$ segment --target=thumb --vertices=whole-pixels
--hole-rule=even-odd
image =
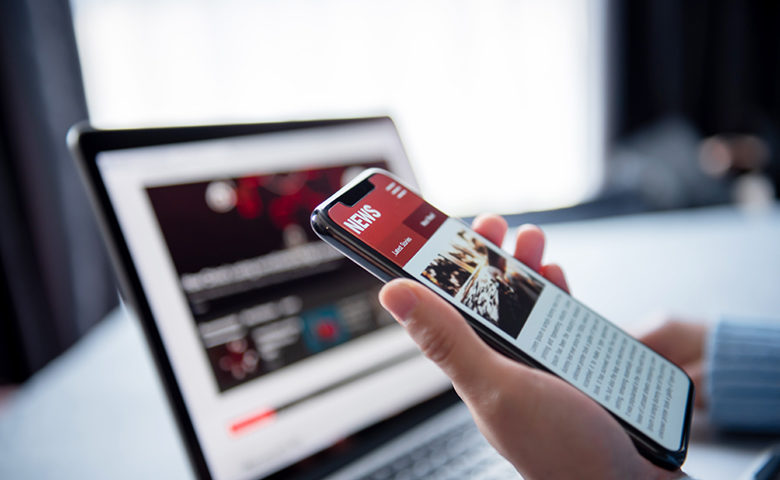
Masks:
[[[481,340],[455,308],[437,295],[422,285],[411,280],[401,279],[392,281],[383,287],[379,295],[380,302],[406,329],[408,333],[426,357],[433,361],[452,381],[459,394],[469,396],[482,394],[496,382],[492,378],[498,370],[497,363],[501,361],[502,357]]]

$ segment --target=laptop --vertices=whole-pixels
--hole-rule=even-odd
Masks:
[[[308,478],[409,478],[518,477],[513,468],[486,444],[446,379],[419,351],[377,302],[379,282],[316,238],[308,225],[311,210],[365,167],[385,167],[413,186],[415,179],[393,122],[385,117],[360,119],[127,130],[96,130],[83,123],[70,130],[69,141],[92,199],[119,278],[123,298],[141,322],[196,475],[205,479]]]

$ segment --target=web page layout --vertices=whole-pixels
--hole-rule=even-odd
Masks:
[[[218,387],[223,392],[279,370],[393,323],[377,304],[375,288],[365,288],[367,275],[317,238],[308,225],[310,211],[334,189],[339,188],[345,175],[366,166],[386,166],[385,162],[375,161],[360,165],[340,165],[321,168],[207,180],[183,184],[156,185],[145,189],[165,241]]]
[[[387,176],[376,174],[368,179],[375,187],[351,207],[340,203],[331,207],[328,215],[348,232],[387,257],[397,265],[454,303],[480,318],[495,332],[543,365],[596,400],[617,415],[668,449],[677,450],[680,446],[688,392],[688,380],[680,369],[577,301],[471,230],[458,220],[451,219]]]
[[[378,282],[317,238],[308,224],[312,209],[370,165],[407,173],[405,156],[391,125],[369,125],[337,131],[288,132],[101,152],[96,161],[163,345],[211,475],[215,479],[255,479],[291,466],[302,475],[320,464],[300,461],[315,454],[342,453],[347,442],[357,442],[362,430],[440,393],[449,386],[444,376],[425,360],[377,301]]]

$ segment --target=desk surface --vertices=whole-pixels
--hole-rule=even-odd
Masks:
[[[564,264],[574,295],[600,313],[632,331],[649,313],[664,311],[715,319],[721,315],[780,317],[780,205],[771,211],[749,214],[729,207],[613,218],[547,226],[548,248],[546,259]],[[85,337],[80,343],[25,384],[0,412],[0,478],[179,478],[191,475],[187,460],[138,324],[117,310]],[[701,418],[696,420],[688,458],[683,469],[697,479],[738,478],[762,449],[779,439],[775,437],[723,437],[712,432]]]

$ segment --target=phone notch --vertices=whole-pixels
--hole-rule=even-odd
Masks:
[[[359,201],[375,188],[374,184],[369,181],[369,178],[366,178],[338,198],[338,202],[343,204],[348,207],[352,207]]]

